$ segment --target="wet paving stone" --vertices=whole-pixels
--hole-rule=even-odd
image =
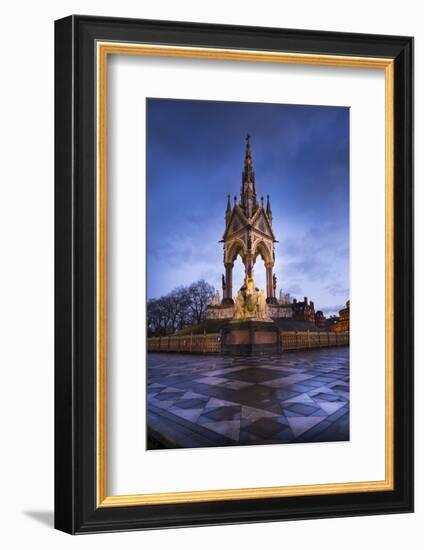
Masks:
[[[147,406],[148,432],[155,433],[155,440],[147,448],[188,448],[216,446],[322,442],[327,441],[349,441],[349,348],[342,347],[297,352],[262,358],[230,357],[177,354],[148,354],[147,391]]]

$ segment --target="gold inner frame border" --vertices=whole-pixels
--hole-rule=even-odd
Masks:
[[[359,493],[394,490],[394,178],[394,60],[390,58],[380,58],[245,50],[157,45],[148,44],[98,41],[96,45],[97,83],[96,95],[97,113],[96,186],[97,190],[96,225],[97,238],[96,271],[97,276],[96,315],[97,326],[96,343],[96,376],[97,384],[96,435],[97,507],[140,506],[144,505],[184,503],[333,494]],[[385,299],[386,305],[385,326],[385,480],[321,484],[264,487],[121,495],[108,496],[107,488],[107,267],[107,64],[109,55],[128,55],[238,61],[380,69],[385,70]]]

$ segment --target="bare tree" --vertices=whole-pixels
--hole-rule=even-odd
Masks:
[[[158,336],[167,334],[171,334],[192,324],[197,324],[202,322],[206,316],[206,309],[212,298],[215,291],[213,287],[203,280],[193,283],[188,287],[178,287],[165,296],[157,299],[152,299],[148,301],[147,308],[147,314],[148,336]]]
[[[167,334],[168,318],[168,314],[165,302],[165,298],[161,297],[163,298],[149,300],[147,307],[147,321],[148,335],[154,335],[158,336]]]
[[[189,288],[190,298],[190,303],[189,307],[191,311],[193,323],[200,323],[205,320],[207,306],[211,301],[215,291],[214,287],[213,287],[204,280],[199,281],[191,284]]]
[[[168,328],[169,332],[173,333],[177,330],[182,328],[188,324],[188,315],[189,301],[190,301],[188,289],[185,287],[178,287],[163,298],[164,302],[164,306],[167,313]]]

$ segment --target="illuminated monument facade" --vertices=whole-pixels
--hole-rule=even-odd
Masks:
[[[269,194],[265,206],[263,194],[258,200],[251,151],[250,136],[247,134],[245,155],[239,201],[235,194],[233,205],[228,194],[227,206],[225,214],[225,229],[222,240],[224,252],[224,262],[225,272],[222,276],[222,302],[217,294],[208,309],[207,319],[231,319],[235,320],[252,319],[270,321],[275,318],[292,317],[292,309],[290,304],[286,303],[281,304],[276,297],[277,278],[273,271],[275,260],[275,246],[277,242],[272,225],[273,218]],[[232,275],[235,262],[239,254],[243,262],[245,271],[244,285],[237,292],[234,299],[233,279]],[[264,290],[259,291],[254,285],[254,267],[259,256],[264,263],[266,274],[266,297]]]
[[[246,139],[246,150],[240,195],[240,202],[234,195],[234,204],[231,208],[230,195],[228,195],[226,214],[226,226],[222,241],[224,245],[224,261],[225,271],[223,295],[223,304],[233,304],[232,272],[235,260],[240,254],[245,268],[245,278],[253,278],[253,268],[259,255],[264,262],[266,270],[266,303],[277,303],[275,296],[276,279],[273,275],[273,270],[275,259],[274,247],[277,242],[272,228],[272,213],[269,196],[265,209],[263,196],[258,201],[251,153],[250,138],[249,134]]]

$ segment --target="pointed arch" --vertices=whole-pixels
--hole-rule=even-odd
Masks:
[[[241,239],[237,238],[226,245],[224,259],[224,264],[233,264],[239,254],[242,258],[246,255],[245,243]]]
[[[266,244],[264,240],[260,240],[255,243],[254,254],[255,262],[257,257],[259,254],[266,265],[270,265],[274,263],[273,258],[272,252],[268,246]]]

